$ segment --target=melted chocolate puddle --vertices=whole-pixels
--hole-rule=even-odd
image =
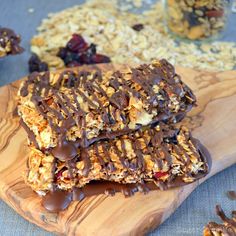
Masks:
[[[46,195],[43,199],[42,204],[48,211],[55,212],[61,211],[66,209],[69,205],[72,200],[72,195],[71,193],[66,191],[65,191],[58,190],[51,192]]]
[[[82,188],[75,188],[71,191],[63,191],[58,189],[51,192],[44,196],[42,200],[42,204],[48,211],[53,212],[57,212],[65,210],[69,205],[73,201],[82,201],[85,197],[96,196],[94,195],[104,194],[104,193],[110,196],[114,196],[118,192],[122,192],[125,197],[129,197],[133,195],[139,191],[146,194],[151,190],[159,189],[154,183],[138,184],[123,184],[115,183],[107,181],[95,181],[88,184]]]

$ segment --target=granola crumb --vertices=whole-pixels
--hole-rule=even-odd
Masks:
[[[30,13],[34,13],[35,9],[33,8],[29,8],[28,11]]]

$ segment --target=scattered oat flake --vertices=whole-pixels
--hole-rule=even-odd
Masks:
[[[30,13],[34,13],[35,9],[33,8],[29,8],[28,11]]]
[[[113,63],[148,63],[153,59],[158,59],[165,58],[175,65],[211,71],[233,70],[236,65],[236,43],[216,41],[212,43],[203,43],[199,46],[193,43],[182,42],[177,43],[173,37],[165,31],[166,28],[164,22],[164,11],[161,2],[154,4],[148,9],[141,14],[137,14],[125,11],[124,7],[120,6],[116,0],[103,0],[99,1],[91,0],[84,4],[69,8],[57,13],[53,13],[49,14],[47,19],[44,19],[38,29],[38,34],[34,36],[31,42],[31,51],[35,53],[44,61],[48,63],[50,69],[56,69],[62,67],[61,63],[52,63],[52,58],[58,60],[57,54],[60,47],[64,47],[74,33],[81,34],[89,44],[94,43],[97,45],[97,52],[109,56]],[[135,31],[132,27],[136,24],[141,24],[145,27],[139,31]],[[128,4],[133,3],[133,1],[129,1]]]

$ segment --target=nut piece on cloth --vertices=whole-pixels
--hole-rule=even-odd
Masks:
[[[220,217],[223,222],[224,223],[220,224],[213,222],[208,223],[205,227],[203,235],[206,236],[236,236],[236,211],[232,211],[232,217],[231,219],[226,216],[222,209],[218,204],[216,207],[216,214]]]
[[[0,57],[3,57],[9,55],[14,55],[22,53],[24,50],[19,44],[21,40],[19,35],[16,35],[13,30],[6,28],[1,28],[0,26]]]

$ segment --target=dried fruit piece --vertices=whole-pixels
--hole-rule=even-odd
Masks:
[[[85,41],[82,36],[77,34],[73,34],[72,38],[69,40],[66,46],[66,48],[72,52],[82,53],[83,52],[87,50],[88,46],[88,45]]]
[[[81,64],[76,61],[72,61],[68,63],[67,66],[68,67],[74,67],[81,66]]]
[[[201,38],[204,34],[204,27],[201,25],[193,27],[192,27],[189,32],[187,36],[188,38],[193,40]]]
[[[167,175],[168,175],[168,172],[156,172],[154,175],[155,178],[158,179]]]
[[[222,17],[224,14],[224,10],[222,9],[218,10],[211,10],[206,12],[206,16],[211,17],[217,17],[215,18]]]
[[[96,55],[92,55],[91,60],[92,63],[91,64],[103,63],[107,63],[111,62],[110,58],[104,55],[100,54],[94,54]]]
[[[30,58],[28,63],[29,65],[29,71],[30,73],[35,72],[39,72],[48,71],[48,67],[47,63],[41,61],[38,56],[34,53]]]
[[[67,67],[71,67],[78,66],[85,64],[90,64],[107,63],[111,62],[110,58],[104,55],[96,53],[96,45],[92,43],[89,46],[82,36],[74,33],[72,37],[66,45],[66,47],[63,47],[59,49],[57,56],[59,56],[64,62]]]
[[[144,29],[144,25],[142,24],[136,24],[131,27],[134,29],[134,30],[139,32],[140,31],[143,29]]]

